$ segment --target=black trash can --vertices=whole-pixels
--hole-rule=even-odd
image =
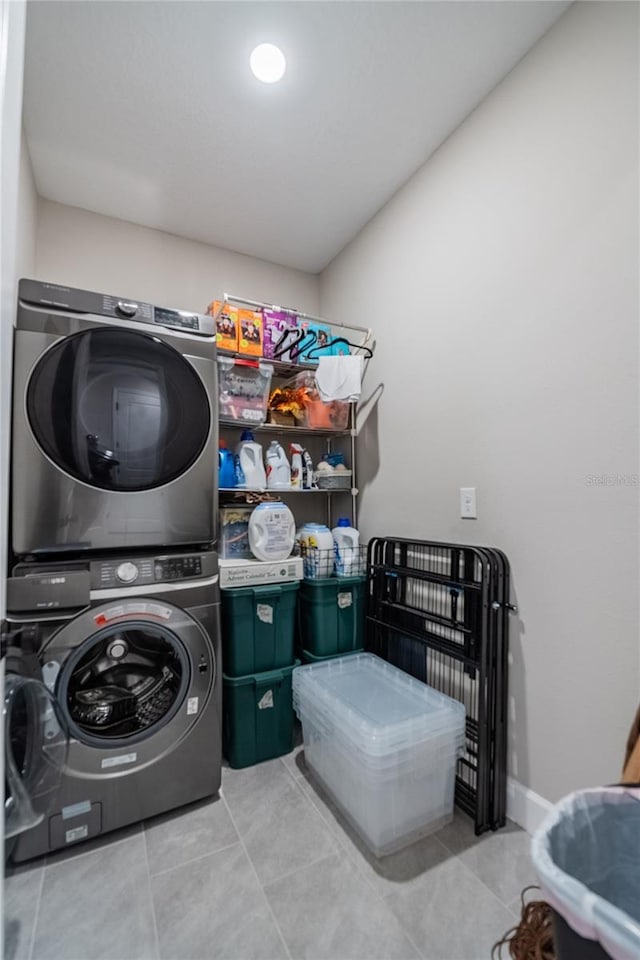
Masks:
[[[555,947],[557,960],[637,960],[640,956],[640,790],[625,788],[603,788],[577,792],[567,797],[554,808],[533,838],[532,856],[544,896],[554,910]]]

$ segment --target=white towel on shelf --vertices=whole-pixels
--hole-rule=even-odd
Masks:
[[[325,356],[320,356],[316,373],[316,383],[322,400],[326,402],[336,400],[356,401],[360,398],[362,386],[363,364],[363,355],[351,354],[353,355]]]

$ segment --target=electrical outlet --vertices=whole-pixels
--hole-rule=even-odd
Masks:
[[[476,487],[466,487],[464,488],[460,488],[460,514],[461,518],[470,519],[477,519],[476,494]]]

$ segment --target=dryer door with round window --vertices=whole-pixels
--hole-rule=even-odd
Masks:
[[[26,400],[29,423],[40,448],[63,471],[88,485],[111,491],[142,491],[161,486],[184,474],[198,458],[206,442],[210,426],[209,402],[202,383],[191,364],[179,353],[156,337],[125,329],[107,328],[77,333],[56,343],[38,362],[28,384]]]

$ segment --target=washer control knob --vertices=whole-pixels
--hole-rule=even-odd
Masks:
[[[137,566],[131,562],[123,562],[117,568],[116,573],[117,579],[126,584],[132,583],[137,579],[139,572]]]
[[[119,301],[116,306],[117,312],[126,317],[134,317],[138,310],[138,304],[133,302]]]

